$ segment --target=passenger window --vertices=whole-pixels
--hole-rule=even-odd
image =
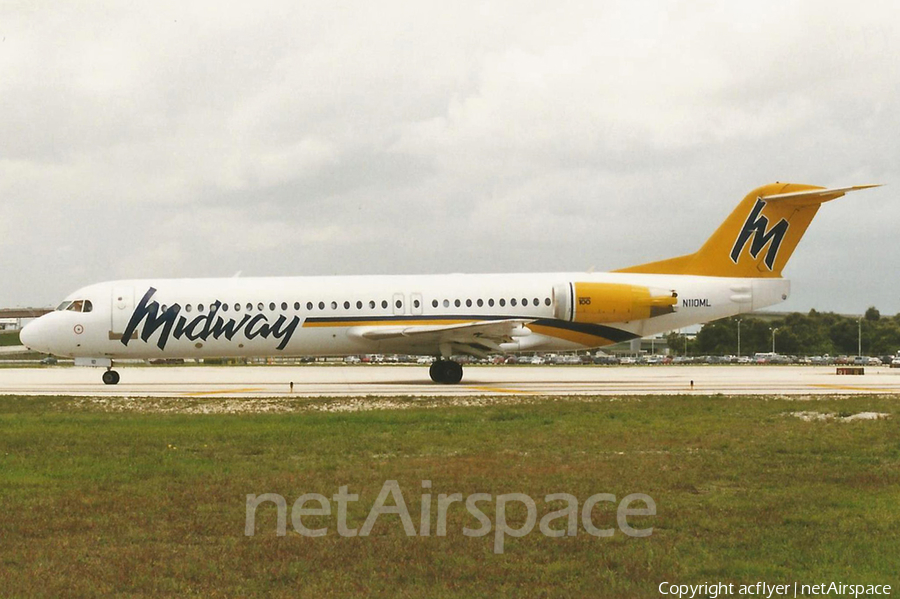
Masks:
[[[257,307],[260,312],[264,311],[264,305],[261,301],[260,303],[258,303]]]
[[[192,310],[192,305],[190,304],[186,304],[185,309],[186,312],[191,312]]]
[[[395,303],[396,308],[400,309],[401,307],[402,309],[402,302],[401,300],[397,300]]]
[[[459,299],[456,299],[454,302],[455,307],[460,307],[461,303]]]
[[[361,310],[363,306],[363,302],[358,300],[356,303],[356,306],[358,310]]]
[[[320,310],[324,310],[325,308],[325,303],[321,301],[318,304],[319,311]]]
[[[376,303],[374,300],[370,300],[368,305],[370,309],[375,309],[376,305]]]
[[[203,312],[204,310],[204,306],[203,304],[199,304],[197,308],[199,312]]]
[[[313,303],[311,302],[307,302],[306,306],[307,308],[307,310],[312,311],[313,309]]]
[[[515,307],[517,304],[517,300],[514,298],[513,297],[510,301],[510,305],[513,307]]]
[[[444,299],[443,302],[443,306],[444,308],[448,308],[450,305],[450,303],[448,299]]]
[[[288,309],[288,305],[286,302],[282,302],[281,305],[281,309],[282,311],[286,311]]]
[[[336,301],[332,301],[330,305],[332,310],[337,310],[338,305]]]
[[[551,304],[551,300],[548,296],[547,298],[545,298],[544,302],[546,306],[550,306]]]
[[[269,310],[271,311],[275,311],[276,307],[276,305],[274,302],[270,302],[269,306]]]
[[[381,305],[383,309],[387,309],[388,307],[388,303],[386,300],[382,300]]]
[[[301,307],[301,306],[300,302],[295,302],[294,305],[294,309],[295,311],[299,311]]]
[[[481,299],[479,298],[476,303],[478,307],[483,307],[484,303],[483,299]]]
[[[347,309],[347,311],[350,307],[350,302],[348,301],[344,301],[343,305],[344,309]]]
[[[228,304],[224,303],[222,304],[221,305],[221,310],[225,312],[227,312],[229,308]]]
[[[246,305],[246,309],[248,312],[252,312],[253,307],[252,303],[247,303]]]
[[[490,298],[488,301],[488,303],[489,307],[493,307],[495,302],[493,298]]]
[[[499,305],[502,307],[504,307],[506,303],[506,300],[503,298],[502,297],[499,301]]]
[[[466,302],[466,306],[468,307],[472,307],[472,301],[471,299],[467,299]]]
[[[415,299],[413,303],[414,307],[417,308],[420,306],[420,301],[417,299]]]

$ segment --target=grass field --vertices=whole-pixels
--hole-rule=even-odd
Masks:
[[[900,574],[900,422],[897,397],[861,397],[798,401],[771,398],[691,397],[527,399],[506,405],[325,413],[304,410],[319,400],[291,400],[289,413],[196,414],[148,412],[137,399],[133,409],[112,412],[105,403],[64,398],[0,397],[0,596],[242,597],[380,596],[385,597],[657,597],[660,582],[817,583],[899,584]],[[579,523],[576,537],[550,538],[538,532],[505,540],[504,554],[493,553],[494,536],[465,537],[462,527],[477,528],[480,523],[458,504],[448,511],[447,536],[407,536],[397,515],[381,515],[369,537],[339,537],[334,516],[306,516],[303,525],[329,527],[326,536],[311,539],[293,532],[289,515],[286,536],[276,536],[276,508],[271,503],[258,507],[255,536],[244,535],[246,494],[278,493],[291,505],[303,493],[336,494],[342,484],[361,497],[348,508],[348,525],[361,527],[385,480],[398,480],[414,523],[418,528],[423,480],[432,480],[432,514],[439,493],[526,493],[537,502],[537,519],[562,506],[543,502],[548,493],[571,493],[581,502],[596,493],[644,493],[655,499],[657,515],[629,518],[635,527],[654,527],[648,538],[590,536]],[[798,410],[846,415],[870,410],[892,414],[890,419],[873,421],[805,421],[790,415]],[[601,502],[593,513],[595,526],[616,526],[615,505]],[[523,505],[509,505],[509,526],[518,527],[526,520]],[[214,406],[218,399],[196,399],[192,407]],[[479,507],[496,524],[491,502]]]
[[[21,345],[18,332],[0,332],[0,347]]]

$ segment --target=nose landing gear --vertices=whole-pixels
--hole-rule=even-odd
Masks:
[[[430,376],[434,382],[445,384],[456,384],[461,381],[463,374],[463,370],[461,365],[451,360],[439,359],[432,363],[429,372]]]
[[[119,373],[111,369],[111,367],[107,371],[103,373],[102,378],[103,383],[109,385],[114,385],[118,383],[120,379]]]

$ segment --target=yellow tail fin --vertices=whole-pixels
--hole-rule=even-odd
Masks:
[[[780,277],[783,269],[822,203],[838,198],[848,192],[878,186],[870,185],[828,189],[808,185],[777,183],[755,189],[743,199],[724,222],[696,253],[621,269],[613,272],[696,275],[731,277]]]

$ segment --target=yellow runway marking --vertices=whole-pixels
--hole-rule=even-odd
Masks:
[[[518,389],[513,389],[496,387],[482,386],[469,386],[466,388],[473,389],[483,391],[495,392],[499,393],[518,394],[539,394],[538,392],[522,390]]]
[[[181,395],[186,396],[199,396],[219,394],[240,393],[251,393],[264,391],[260,388],[242,388],[238,389],[230,389],[207,391],[184,393]]]
[[[813,384],[809,386],[820,388],[825,388],[856,391],[865,391],[891,393],[896,392],[896,389],[877,387],[867,387],[846,385],[830,384]]]

